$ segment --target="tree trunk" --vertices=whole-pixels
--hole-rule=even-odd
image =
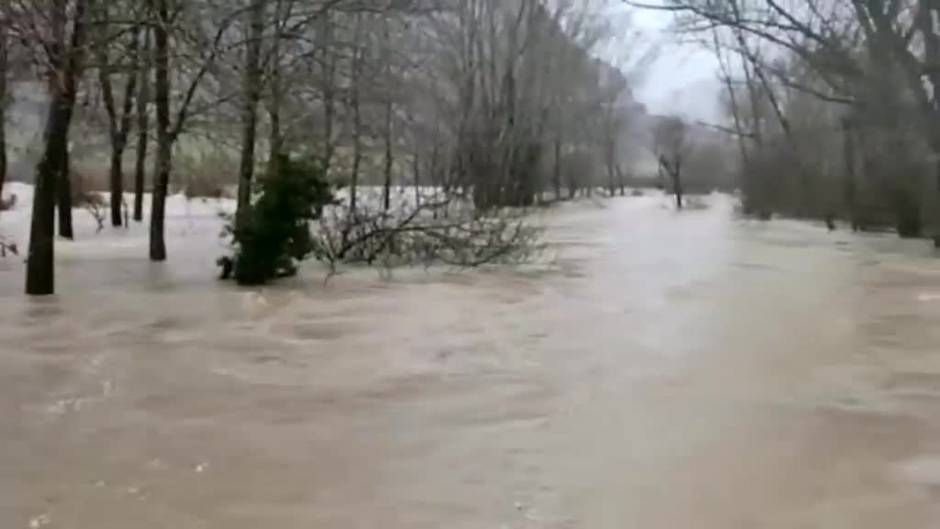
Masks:
[[[150,0],[151,5],[156,4],[157,23],[154,27],[155,61],[155,101],[157,120],[157,150],[155,160],[153,199],[151,210],[150,241],[150,260],[155,261],[165,261],[167,256],[164,235],[165,206],[171,168],[172,142],[170,127],[170,107],[169,46],[168,26],[171,23],[167,0]]]
[[[856,152],[854,138],[850,122],[846,119],[842,120],[843,138],[843,154],[845,170],[844,198],[849,218],[853,231],[857,231],[860,228],[858,215],[857,204]]]
[[[72,203],[71,172],[69,150],[66,138],[66,145],[60,159],[62,164],[58,171],[56,179],[58,214],[59,235],[64,238],[69,239],[74,239],[72,211]]]
[[[383,204],[385,212],[390,209],[390,197],[392,181],[392,172],[394,160],[393,156],[393,117],[394,109],[391,91],[386,87],[385,94],[385,121],[384,125],[385,147],[384,172],[384,197]],[[391,43],[389,23],[386,18],[383,23],[383,42],[385,49],[384,60],[385,66],[384,70],[385,78],[385,82],[390,84],[392,80],[391,57]]]
[[[136,90],[137,74],[135,69],[125,73],[123,99],[119,109],[113,91],[112,80],[113,70],[106,43],[99,43],[97,51],[99,76],[102,97],[108,118],[111,149],[110,168],[110,209],[112,226],[118,227],[123,224],[124,184],[123,157],[131,125],[131,114],[134,108],[134,97]],[[138,60],[138,48],[139,28],[135,28],[134,32],[130,37],[130,42],[127,50],[129,55],[136,64]],[[103,27],[107,29],[109,27],[106,22]]]
[[[414,187],[415,197],[415,206],[420,208],[421,202],[420,190],[421,174],[420,176],[421,168],[420,169],[421,163],[419,154],[416,152],[413,156]]]
[[[66,163],[63,157],[66,152],[72,110],[65,95],[61,92],[53,95],[45,127],[45,151],[36,171],[27,267],[26,293],[30,295],[48,295],[54,293],[54,227],[58,177]]]
[[[322,46],[324,56],[323,61],[325,72],[323,77],[324,123],[323,154],[323,168],[327,175],[332,165],[334,150],[334,124],[336,112],[336,87],[337,53],[333,46],[333,28],[334,22],[329,10],[323,15]],[[356,25],[355,46],[359,47],[360,29],[361,21],[357,18]]]
[[[7,174],[6,133],[5,135],[6,119],[7,89],[8,63],[7,38],[5,25],[5,21],[0,18],[0,202],[2,202],[3,192]]]
[[[123,146],[118,142],[112,144],[110,166],[110,202],[111,222],[113,227],[120,227],[123,221],[122,216],[123,195],[124,191],[123,180]]]
[[[355,216],[357,205],[357,195],[358,179],[362,156],[362,147],[361,143],[362,127],[360,92],[359,85],[361,73],[362,52],[359,41],[361,34],[362,14],[357,14],[355,28],[355,49],[353,50],[352,63],[351,102],[353,117],[353,161],[350,184],[350,216]]]
[[[665,171],[672,183],[677,209],[683,209],[683,190],[681,176],[681,159],[677,157],[672,163],[664,155],[660,155],[659,162],[659,166],[660,176]]]
[[[608,162],[607,166],[608,178],[608,193],[609,197],[614,197],[616,192],[616,176],[615,169],[613,163]]]
[[[137,136],[134,190],[134,210],[133,217],[135,221],[139,222],[143,221],[143,198],[145,187],[146,162],[148,146],[149,120],[148,107],[150,96],[150,76],[151,72],[150,61],[150,33],[145,28],[144,44],[139,56],[144,59],[139,64],[139,88],[136,102],[137,108]]]
[[[249,32],[247,46],[243,91],[241,160],[239,176],[237,208],[236,219],[251,205],[251,189],[254,171],[257,121],[257,107],[261,97],[262,74],[260,61],[261,47],[264,28],[264,12],[265,4],[264,0],[252,0],[249,16]]]
[[[385,117],[385,147],[384,170],[384,183],[383,206],[385,211],[390,210],[390,199],[392,180],[392,170],[394,161],[393,157],[392,130],[392,121],[393,105],[389,98],[386,102]]]
[[[940,196],[940,160],[933,162],[934,182],[936,186],[934,190],[934,200],[938,200]],[[933,233],[932,237],[935,248],[940,248],[940,220],[933,219]],[[940,217],[940,207],[935,205],[933,213],[934,217]]]
[[[673,174],[673,182],[676,201],[676,205],[679,210],[683,209],[684,192],[681,175],[681,160],[676,159]]]
[[[556,137],[554,143],[554,156],[553,179],[555,198],[560,201],[562,198],[561,190],[562,186],[561,177],[561,153],[562,143],[560,137]]]
[[[84,35],[84,15],[86,4],[84,0],[77,0],[73,13],[74,21],[71,40],[66,50],[65,33],[67,14],[65,0],[56,0],[52,7],[52,26],[55,40],[49,48],[49,56],[52,99],[47,117],[44,135],[45,150],[36,172],[27,266],[26,293],[30,295],[48,295],[54,293],[54,237],[55,209],[58,193],[60,209],[60,229],[63,236],[71,237],[71,200],[68,176],[68,139],[77,89],[77,80]]]
[[[48,48],[51,99],[45,134],[45,152],[37,168],[27,276],[27,293],[36,295],[51,294],[54,290],[54,208],[58,202],[60,235],[72,239],[72,206],[69,176],[68,139],[75,101],[84,41],[86,0],[77,0],[71,13],[73,20],[71,38],[66,42],[66,27],[69,16],[66,0],[55,0],[52,4],[51,21],[53,40]]]

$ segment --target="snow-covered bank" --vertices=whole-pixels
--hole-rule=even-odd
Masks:
[[[167,265],[168,271],[186,276],[197,274],[208,278],[214,274],[215,260],[227,246],[220,236],[224,222],[219,213],[234,211],[235,203],[230,199],[187,199],[182,193],[168,197],[166,213],[166,237],[170,259]],[[130,221],[129,226],[116,228],[110,226],[110,217],[106,218],[104,228],[99,231],[97,222],[91,213],[80,207],[73,210],[74,240],[56,238],[56,261],[62,277],[57,283],[59,290],[70,290],[81,285],[69,284],[74,280],[83,281],[90,278],[85,274],[78,278],[70,276],[70,266],[79,262],[114,260],[127,264],[139,262],[137,266],[143,270],[150,268],[148,261],[150,194],[144,201],[145,219],[141,222]],[[4,196],[16,195],[16,204],[11,210],[0,212],[0,234],[15,242],[21,251],[19,256],[0,259],[0,295],[18,293],[22,286],[25,254],[28,248],[33,186],[20,183],[8,183],[4,192]],[[125,203],[132,207],[134,195],[126,194]],[[108,273],[103,267],[100,279],[106,282]],[[81,266],[85,270],[94,269],[88,266]]]

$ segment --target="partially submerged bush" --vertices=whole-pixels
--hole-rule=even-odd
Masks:
[[[231,276],[241,285],[259,285],[276,278],[289,276],[296,273],[296,262],[302,260],[314,249],[308,222],[318,218],[324,206],[332,201],[332,195],[319,165],[313,162],[293,160],[284,155],[278,162],[279,173],[266,179],[262,187],[262,193],[258,200],[235,218],[230,218],[225,233],[232,236],[234,247],[234,255],[220,258],[218,263],[222,268],[222,278],[226,279]]]
[[[443,264],[465,268],[497,263],[516,263],[526,260],[537,248],[539,230],[525,222],[525,211],[507,208],[478,211],[468,198],[438,190],[431,194],[425,193],[421,200],[400,200],[388,211],[367,203],[353,213],[345,203],[334,206],[321,218],[315,231],[315,256],[333,269],[340,263],[392,266]]]

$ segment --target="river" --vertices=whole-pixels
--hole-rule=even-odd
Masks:
[[[211,281],[211,252],[198,244],[159,267],[131,258],[101,260],[76,256],[60,264],[61,296],[37,302],[20,297],[20,266],[0,273],[0,527],[31,529],[557,528],[572,529],[931,528],[940,523],[940,264],[924,242],[835,231],[795,221],[753,222],[735,219],[728,200],[712,197],[710,209],[676,213],[659,197],[564,205],[545,213],[547,248],[541,266],[466,272],[441,271],[347,272],[324,282],[322,272],[309,268],[302,278],[255,292]]]

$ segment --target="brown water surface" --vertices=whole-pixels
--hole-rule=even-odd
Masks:
[[[479,528],[691,529],[784,528],[906,529],[940,527],[940,264],[923,243],[838,233],[791,221],[758,223],[735,220],[725,200],[715,199],[712,209],[676,214],[654,197],[565,206],[547,213],[550,266],[469,272],[403,271],[388,279],[369,271],[348,272],[325,283],[313,268],[300,280],[260,291],[244,291],[210,281],[212,249],[188,252],[160,268],[135,259],[67,261],[61,265],[60,297],[33,302],[20,296],[21,267],[0,271],[0,527],[40,529]]]

